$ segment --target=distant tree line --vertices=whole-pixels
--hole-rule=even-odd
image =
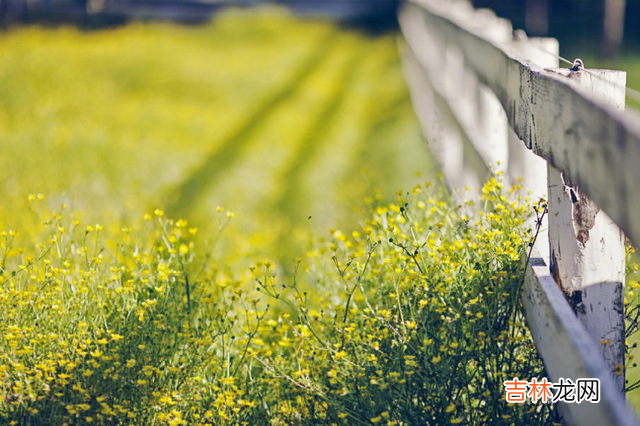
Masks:
[[[5,26],[35,23],[45,21],[71,23],[91,27],[121,23],[131,19],[156,20],[168,20],[189,23],[207,22],[220,9],[231,6],[250,7],[268,3],[275,3],[290,9],[299,16],[327,16],[344,23],[364,24],[367,29],[375,31],[383,31],[396,25],[396,11],[400,0],[0,0],[0,27]]]
[[[561,39],[561,45],[598,47],[599,51],[603,56],[612,58],[618,54],[623,44],[627,46],[640,45],[640,0],[526,0],[522,1],[506,0],[472,0],[475,7],[485,7],[493,9],[499,15],[512,20],[514,27],[525,29],[530,36],[551,36]]]

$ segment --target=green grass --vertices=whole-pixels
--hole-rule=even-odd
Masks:
[[[529,212],[515,189],[505,193],[494,178],[484,188],[479,202],[454,205],[439,181],[412,110],[393,34],[372,38],[320,21],[301,21],[275,9],[253,13],[229,11],[207,26],[185,27],[163,24],[135,24],[96,33],[67,28],[20,28],[0,35],[0,281],[0,399],[0,421],[14,425],[275,425],[548,424],[554,416],[552,405],[505,404],[503,382],[514,377],[541,378],[544,373],[518,305],[523,252],[530,237],[522,225]]]
[[[617,69],[627,71],[627,87],[636,91],[640,91],[640,55],[634,55],[629,53],[622,56],[620,59],[613,63],[603,63],[600,67],[604,68]],[[634,98],[628,96],[626,101],[628,109],[630,107],[636,110],[640,109],[640,101]]]
[[[373,39],[338,29],[325,22],[298,21],[275,9],[256,14],[229,12],[219,16],[213,24],[202,27],[183,27],[159,24],[136,24],[106,31],[84,33],[70,28],[53,29],[25,28],[4,33],[0,53],[0,141],[0,196],[4,201],[0,209],[21,206],[29,193],[44,193],[98,218],[138,217],[158,206],[166,207],[170,214],[206,225],[215,206],[221,205],[236,212],[248,228],[253,224],[278,224],[276,241],[291,240],[287,235],[338,226],[340,222],[352,224],[357,216],[349,210],[375,188],[388,197],[394,191],[434,177],[434,167],[422,141],[402,76],[393,34]],[[22,215],[0,214],[3,227],[18,227]]]

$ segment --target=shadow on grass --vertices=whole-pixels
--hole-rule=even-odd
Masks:
[[[170,194],[167,210],[172,217],[186,217],[198,203],[207,189],[211,187],[222,174],[240,158],[253,132],[268,119],[276,107],[296,92],[298,88],[319,64],[327,54],[333,44],[336,35],[333,33],[323,39],[316,51],[312,54],[288,81],[286,85],[279,90],[257,108],[253,114],[249,114],[246,120],[240,125],[238,129],[222,142],[221,147],[217,149]]]

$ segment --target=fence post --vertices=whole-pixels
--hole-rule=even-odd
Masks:
[[[620,391],[624,391],[625,320],[624,307],[625,259],[624,235],[615,223],[559,171],[548,165],[550,271],[580,320],[594,340],[597,347],[601,348],[605,364],[613,375],[616,384]],[[605,70],[581,70],[568,76],[621,111],[624,110],[626,77],[626,72]]]

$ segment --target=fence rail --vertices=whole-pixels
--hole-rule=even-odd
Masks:
[[[620,71],[558,68],[558,42],[553,39],[528,39],[519,32],[515,38],[510,22],[496,17],[491,11],[474,9],[468,1],[412,0],[404,5],[399,16],[406,46],[404,58],[405,74],[411,90],[414,107],[449,185],[459,189],[480,184],[488,175],[489,167],[503,171],[508,179],[524,178],[524,187],[535,197],[547,195],[549,210],[548,232],[536,245],[522,296],[528,324],[551,379],[599,378],[601,385],[600,403],[560,404],[560,410],[568,425],[639,425],[634,413],[625,405],[624,390],[624,232],[636,245],[640,243],[640,142],[640,119],[624,112],[626,74]]]

